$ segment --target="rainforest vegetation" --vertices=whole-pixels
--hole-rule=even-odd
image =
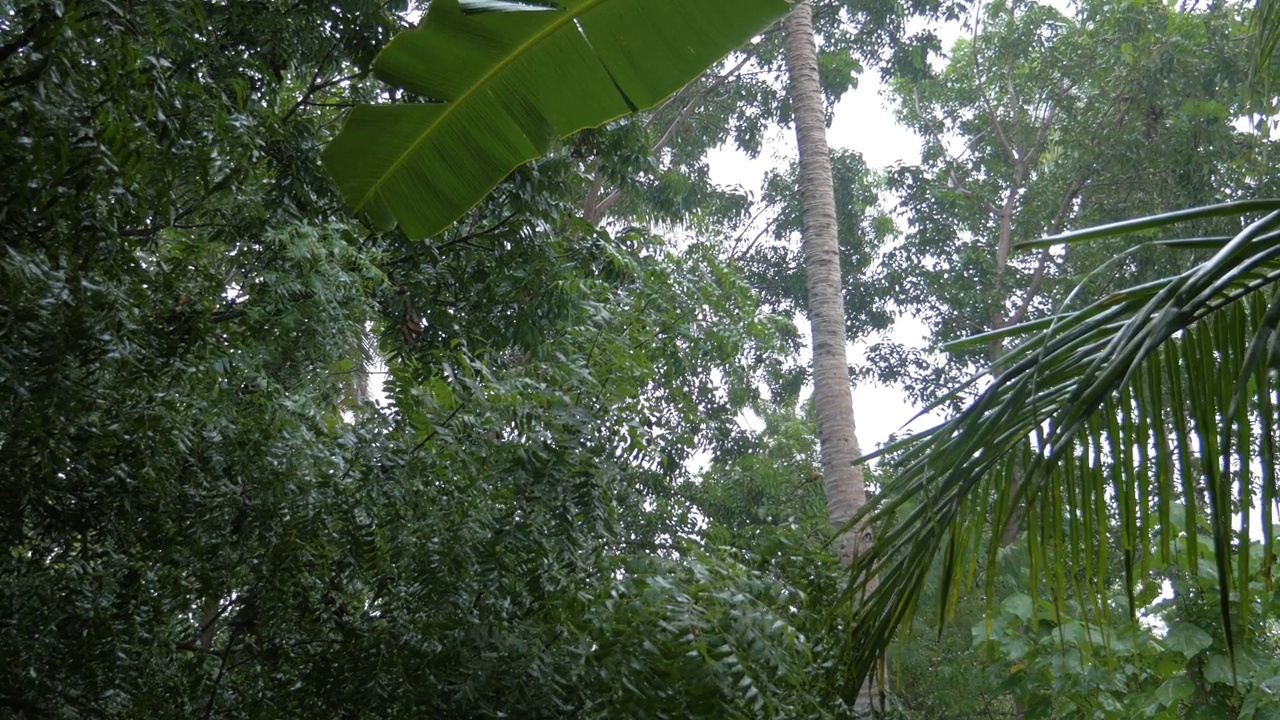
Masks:
[[[1280,506],[1280,175],[1274,169],[1280,5],[1271,0],[330,0],[0,0],[0,718],[1235,718],[1280,719]],[[827,132],[838,102],[869,77],[882,79],[897,121],[919,138],[920,155],[880,168]],[[941,420],[880,447],[859,446],[855,427],[882,410],[852,405],[850,388],[864,382],[893,388]],[[760,188],[716,182],[712,159],[730,150],[765,168]],[[922,344],[903,336],[904,320],[926,328]]]

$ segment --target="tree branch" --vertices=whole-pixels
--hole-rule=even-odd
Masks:
[[[962,196],[978,205],[992,215],[998,217],[1001,210],[994,205],[978,197],[976,193],[960,182],[952,169],[948,168],[948,187]]]
[[[1050,256],[1050,250],[1047,246],[1041,252],[1031,281],[1016,311],[1009,319],[1006,325],[1015,325],[1023,321],[1029,309],[1030,305],[1038,294],[1044,278]],[[1071,207],[1083,187],[1085,181],[1081,178],[1077,178],[1071,185],[1067,193],[1060,203],[1055,215],[1046,229],[1046,235],[1058,235],[1062,230]]]
[[[744,53],[743,59],[736,65],[725,73],[717,77],[715,81],[699,91],[684,107],[655,144],[652,150],[656,153],[667,147],[680,127],[688,121],[704,98],[724,86],[731,78],[736,76],[754,58],[750,53]]]
[[[1016,325],[1023,320],[1033,300],[1040,290],[1048,263],[1051,257],[1050,248],[1044,247],[1039,256],[1037,266],[1033,274],[1032,279],[1017,309],[1004,325]]]
[[[281,122],[288,121],[303,105],[311,105],[310,100],[316,93],[335,85],[357,79],[367,75],[368,71],[364,71],[336,78],[331,78],[322,82],[318,82],[321,71],[318,67],[307,89],[302,95],[281,117]],[[335,45],[321,62],[321,67],[326,63],[336,48]],[[346,107],[349,103],[332,103],[324,106]]]
[[[742,70],[755,56],[751,53],[755,46],[743,50],[743,58],[732,68],[720,75],[712,82],[691,93],[689,98],[655,144],[651,147],[651,153],[656,154],[668,146],[674,138],[676,133],[692,116],[706,97],[723,86],[732,78],[738,75]],[[604,177],[601,171],[597,169],[584,208],[584,217],[594,225],[612,207],[622,198],[621,190],[615,188],[602,200],[596,201],[603,187]],[[664,110],[672,107],[685,92],[694,87],[692,83],[665,104],[646,122],[646,127],[651,129]]]
[[[1009,156],[1012,162],[1018,163],[1019,155],[1010,141],[988,96],[983,78],[980,56],[979,34],[980,22],[978,15],[980,11],[979,7],[974,8],[974,28],[971,46],[973,55],[975,85],[984,108],[990,116],[1000,144]]]
[[[220,684],[225,674],[228,659],[240,630],[240,626],[234,626],[232,630],[226,646],[220,656],[219,667],[218,671],[214,679],[210,693],[203,716],[205,720],[210,720],[212,717]]]

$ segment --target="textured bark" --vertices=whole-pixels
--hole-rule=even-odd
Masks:
[[[837,527],[843,527],[867,500],[861,469],[851,463],[860,453],[856,437],[846,350],[846,327],[843,303],[834,190],[826,130],[824,105],[818,79],[818,66],[811,7],[807,1],[797,3],[785,21],[787,70],[799,155],[799,182],[803,205],[803,246],[813,350],[814,400],[816,408],[824,486],[830,520]],[[856,533],[845,533],[839,548],[842,559],[848,561],[857,550]]]
[[[799,181],[803,210],[803,249],[813,350],[814,394],[824,486],[830,522],[837,528],[844,528],[867,499],[861,467],[852,465],[860,451],[856,437],[846,346],[846,319],[844,314],[834,186],[826,130],[824,103],[819,83],[817,51],[812,22],[812,10],[808,0],[798,0],[785,22],[788,92],[791,102],[799,155]],[[878,678],[869,678],[862,688],[853,708],[861,716],[874,715],[887,674],[881,672]],[[853,528],[838,536],[835,549],[846,565],[871,538],[866,528]],[[874,679],[883,681],[878,689]]]

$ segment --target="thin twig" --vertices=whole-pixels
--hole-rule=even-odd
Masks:
[[[303,94],[285,114],[281,116],[281,122],[287,121],[304,105],[332,106],[341,107],[348,104],[339,104],[323,105],[316,103],[310,103],[310,99],[317,93],[332,86],[360,78],[368,74],[368,70],[327,80],[323,82],[317,82],[320,71],[318,68],[316,74],[308,88]],[[325,58],[320,64],[322,65],[329,59],[327,54]],[[330,54],[334,51],[330,49]]]
[[[451,411],[447,417],[410,451],[411,454],[415,453],[420,450],[431,440],[438,434],[438,429],[448,424],[460,411],[465,406],[460,401],[457,406]]]
[[[1005,133],[1003,127],[987,93],[983,78],[980,60],[979,30],[981,23],[980,16],[981,4],[974,7],[974,27],[971,48],[972,46],[974,69],[974,78],[981,101],[989,115],[1001,145],[1015,163],[1019,160],[1019,155]],[[1014,102],[1010,104],[1016,104],[1016,98],[1013,98]]]
[[[1005,325],[1016,325],[1024,319],[1034,298],[1038,294],[1044,278],[1048,262],[1050,258],[1049,247],[1042,250],[1030,284],[1018,308]],[[1060,204],[1045,233],[1050,236],[1059,234],[1062,230],[1071,207],[1086,182],[1081,178],[1077,178],[1072,184]]]
[[[218,669],[203,716],[205,720],[210,720],[212,717],[220,684],[225,674],[227,667],[227,661],[231,652],[240,630],[239,626],[234,626],[228,639],[227,645],[221,655]]]

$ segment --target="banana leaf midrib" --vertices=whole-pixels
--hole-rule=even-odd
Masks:
[[[536,49],[541,42],[559,32],[566,26],[607,0],[587,0],[583,5],[572,11],[561,8],[564,18],[551,23],[543,30],[530,36],[480,77],[463,93],[453,100],[441,101],[442,111],[433,121],[425,125],[412,142],[390,167],[374,181],[353,208],[358,211],[362,210],[390,178],[394,176],[424,142],[428,140],[439,125],[449,119],[455,108],[464,107],[467,101],[491,82],[493,78],[512,65],[531,50]],[[558,12],[554,9],[542,9],[534,12]]]

